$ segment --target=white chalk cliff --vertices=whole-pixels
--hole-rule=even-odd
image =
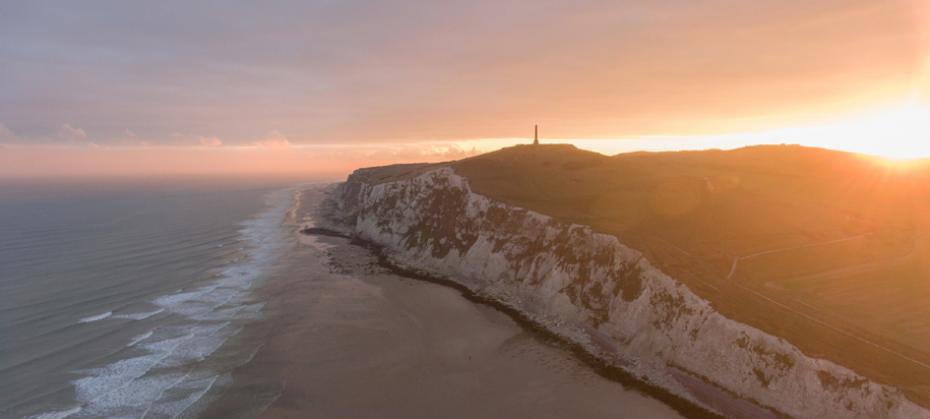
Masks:
[[[930,412],[911,402],[894,388],[875,383],[848,369],[825,360],[808,357],[787,341],[722,316],[706,301],[652,265],[639,252],[622,244],[615,236],[596,233],[586,226],[562,222],[529,210],[504,204],[472,192],[466,179],[456,174],[451,167],[440,167],[409,179],[378,184],[367,181],[375,169],[359,169],[334,191],[331,198],[342,216],[342,226],[352,234],[385,247],[391,260],[399,265],[454,280],[485,296],[511,306],[560,335],[583,345],[591,353],[679,396],[726,416],[745,417],[852,418],[930,418]]]

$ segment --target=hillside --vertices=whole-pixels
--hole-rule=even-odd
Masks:
[[[858,155],[796,146],[761,146],[728,151],[713,151],[623,154],[610,157],[564,145],[516,146],[450,164],[457,173],[466,177],[476,193],[614,235],[648,256],[650,261],[709,301],[724,315],[789,340],[810,356],[825,357],[847,366],[872,379],[898,387],[919,404],[930,406],[930,313],[930,259],[926,235],[930,213],[930,177],[925,167],[895,168]]]

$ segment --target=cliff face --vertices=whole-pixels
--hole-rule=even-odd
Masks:
[[[596,233],[586,226],[562,222],[526,209],[510,206],[472,192],[467,181],[448,167],[439,167],[407,179],[383,183],[370,182],[371,169],[357,171],[333,193],[333,201],[348,232],[386,247],[393,262],[415,269],[452,279],[484,295],[514,307],[559,334],[585,346],[590,352],[678,395],[726,415],[749,417],[870,417],[930,418],[930,413],[907,400],[895,389],[872,382],[851,371],[828,361],[807,357],[788,342],[724,317],[686,287],[652,266],[639,252],[624,245],[613,236]]]

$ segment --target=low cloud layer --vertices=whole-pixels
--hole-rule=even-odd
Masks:
[[[19,141],[18,137],[8,128],[4,124],[0,123],[0,144],[9,143],[14,143]]]
[[[22,136],[15,133],[0,121],[0,144],[14,145],[27,147],[34,146],[38,147],[51,146],[79,147],[84,146],[98,147],[98,145],[90,140],[89,136],[83,129],[73,126],[69,123],[61,124],[52,135],[31,137]]]
[[[467,148],[453,143],[367,144],[342,145],[338,144],[287,146],[286,139],[274,139],[261,145],[241,146],[212,145],[215,138],[204,138],[208,144],[182,147],[170,146],[126,146],[80,147],[53,145],[0,144],[0,177],[104,176],[221,175],[297,176],[306,179],[334,180],[341,179],[358,167],[393,164],[399,161],[410,162],[434,162],[461,159],[488,149]]]
[[[198,141],[199,145],[207,147],[218,147],[223,145],[222,141],[216,137],[200,137]]]
[[[290,142],[286,136],[277,131],[271,131],[263,138],[255,142],[256,146],[267,149],[285,149],[290,147]]]

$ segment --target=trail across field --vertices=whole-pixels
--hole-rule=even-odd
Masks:
[[[730,280],[734,276],[739,263],[741,261],[765,255],[808,248],[824,246],[850,241],[866,237],[875,234],[870,232],[864,234],[827,241],[796,246],[767,250],[743,256],[738,256],[734,257],[731,267],[726,279]]]
[[[761,251],[747,255],[734,257],[730,270],[726,278],[730,283],[740,289],[792,313],[814,322],[831,330],[881,350],[887,353],[926,369],[930,369],[930,364],[913,358],[893,349],[833,325],[808,314],[799,311],[760,292],[754,290],[736,281],[732,281],[740,262],[746,260],[766,255],[778,253],[841,243],[856,240],[876,234],[875,232],[862,234],[828,241]],[[869,263],[858,266],[849,267],[808,275],[814,277],[833,274],[839,271],[847,271],[851,269],[865,269],[869,266],[873,266],[877,263]],[[900,256],[899,260],[912,256],[916,251],[916,244],[907,254]],[[791,301],[805,306],[814,311],[819,311],[817,308],[799,301]]]

